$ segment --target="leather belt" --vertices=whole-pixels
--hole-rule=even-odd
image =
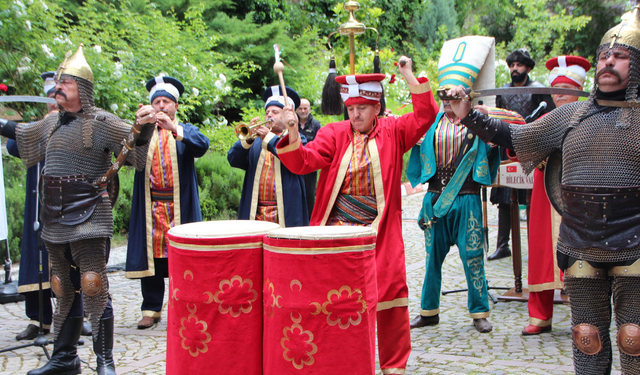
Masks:
[[[565,245],[579,249],[593,247],[613,251],[627,249],[640,245],[640,187],[578,187],[562,185],[562,196],[565,208],[562,219],[560,237]]]
[[[439,194],[443,194],[442,193],[453,176],[456,170],[455,168],[437,168],[436,173],[428,181],[428,192]],[[469,173],[462,186],[458,194],[459,195],[475,194],[479,196],[481,185],[473,180],[472,173]]]
[[[106,196],[105,184],[96,188],[87,179],[84,174],[76,175],[60,176],[42,175],[41,182],[41,199],[42,207],[40,213],[40,220],[45,224],[59,223],[65,225],[76,225],[85,221],[90,217],[98,203]]]

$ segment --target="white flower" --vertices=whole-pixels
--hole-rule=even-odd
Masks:
[[[210,102],[212,101],[207,99],[205,102],[205,105],[209,106],[209,105],[213,104]]]
[[[114,103],[110,105],[110,107],[113,112],[117,111],[118,109],[118,105]]]
[[[94,45],[94,47],[93,48],[96,53],[101,53],[102,51],[102,49],[100,45]]]
[[[207,118],[203,121],[203,124],[208,125],[212,122],[209,120],[211,119]]]
[[[120,71],[116,70],[113,74],[116,79],[118,79],[122,78],[122,71]]]
[[[192,91],[193,95],[197,97],[199,95],[199,91],[198,89],[194,87],[193,89],[192,87]]]
[[[25,22],[25,23],[27,31],[31,31],[31,24],[29,20],[28,20],[26,21]]]
[[[214,86],[218,88],[218,89],[222,89],[222,88],[224,84],[222,81],[218,79],[214,82]]]
[[[29,65],[32,61],[28,56],[26,56],[22,58],[19,63],[21,66],[25,66]]]
[[[20,66],[16,69],[17,71],[19,76],[22,77],[23,74],[28,71],[31,70],[31,67],[27,66]]]
[[[129,92],[128,91],[128,88],[124,88],[123,91],[125,93]]]
[[[220,75],[219,73],[219,80],[223,82],[221,83],[226,83],[227,81],[226,77],[225,75],[221,73]]]
[[[27,4],[30,5],[32,5],[33,4],[33,0],[27,0]]]
[[[43,10],[46,12],[48,9],[48,7],[44,1],[42,3],[41,1],[43,8]]]
[[[115,71],[117,72],[121,72],[123,68],[123,67],[122,63],[118,62],[116,62],[115,65]]]
[[[51,59],[55,57],[53,53],[52,53],[50,48],[45,44],[41,44],[41,47],[43,52],[47,57]]]

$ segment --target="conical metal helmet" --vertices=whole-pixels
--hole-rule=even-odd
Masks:
[[[636,6],[632,11],[625,13],[622,17],[621,23],[610,29],[603,37],[600,44],[608,44],[612,48],[614,43],[630,46],[640,50],[640,6]]]
[[[81,43],[77,51],[71,56],[71,50],[68,51],[65,56],[65,60],[60,65],[58,69],[57,76],[58,79],[64,74],[82,78],[87,80],[93,83],[93,74],[91,69],[85,58],[83,50],[83,44]]]

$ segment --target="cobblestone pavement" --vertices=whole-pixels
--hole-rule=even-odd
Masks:
[[[437,326],[411,330],[413,349],[406,374],[422,375],[428,374],[573,374],[570,329],[570,311],[567,305],[555,305],[553,331],[547,334],[524,337],[519,333],[528,321],[527,304],[519,302],[501,302],[491,305],[492,311],[489,319],[495,327],[491,333],[480,334],[474,328],[467,310],[467,296],[465,292],[441,296],[441,322]],[[114,357],[118,367],[118,374],[165,374],[166,326],[166,308],[159,324],[149,330],[137,330],[141,297],[139,281],[125,279],[123,270],[109,274],[116,318]],[[424,274],[424,237],[412,218],[417,218],[424,192],[403,197],[403,234],[405,238],[407,274],[410,292],[410,312],[412,317],[419,313],[421,288]],[[31,347],[0,354],[0,374],[22,374],[45,363],[46,359],[41,348]],[[0,305],[2,324],[0,336],[0,349],[18,345],[14,338],[27,325],[23,302]],[[459,289],[467,287],[457,248],[452,248],[446,259],[443,271],[443,290]],[[513,275],[511,257],[486,264],[486,274],[491,286],[513,287]],[[490,250],[494,250],[497,231],[497,209],[489,206]],[[78,349],[82,360],[96,367],[90,339],[85,338],[86,344]],[[526,230],[523,224],[523,281],[526,287],[527,263]],[[619,361],[614,339],[614,374],[619,374]],[[83,373],[93,373],[83,363]],[[490,291],[496,296],[503,291]],[[616,328],[612,325],[612,338]]]

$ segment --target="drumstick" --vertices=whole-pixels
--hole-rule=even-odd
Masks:
[[[278,61],[274,64],[273,68],[276,73],[278,76],[281,88],[281,90],[283,94],[285,105],[288,105],[288,100],[286,88],[284,81],[283,75],[284,67],[283,63],[279,61]],[[295,125],[295,121],[289,121],[288,126],[291,127]]]

